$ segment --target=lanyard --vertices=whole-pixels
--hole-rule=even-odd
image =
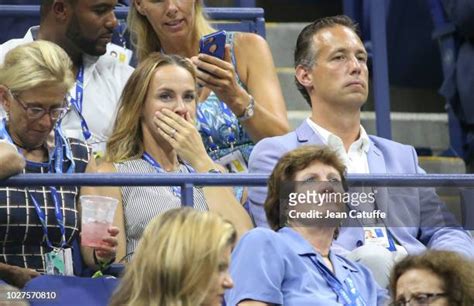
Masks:
[[[146,152],[144,152],[142,158],[151,165],[153,166],[158,173],[166,173],[161,166],[151,155]],[[179,186],[171,186],[173,194],[180,199],[181,199],[181,187]],[[190,166],[185,163],[186,164],[184,164],[190,174],[196,172]]]
[[[234,145],[236,142],[236,137],[234,132],[235,130],[235,126],[229,118],[233,116],[233,114],[226,104],[219,100],[219,105],[221,110],[223,114],[222,118],[224,119],[228,132],[226,143],[233,149]],[[197,113],[197,117],[200,123],[200,127],[204,135],[208,140],[209,144],[209,152],[214,153],[220,149],[215,143],[212,137],[211,128],[211,124],[210,124],[201,108],[198,108]]]
[[[124,36],[127,29],[127,23],[121,20],[120,19],[117,29],[117,31],[120,42],[121,43],[124,50],[128,49],[127,48],[126,40],[125,40]]]
[[[81,65],[78,70],[76,78],[76,94],[75,99],[71,97],[70,101],[76,110],[78,115],[79,115],[81,122],[81,127],[83,135],[86,141],[91,137],[91,133],[89,129],[86,121],[82,114],[83,100],[84,73],[84,67],[85,66]]]
[[[61,209],[59,198],[56,188],[50,185],[51,197],[52,197],[55,209],[55,213],[56,219],[60,229],[61,237],[61,241],[60,248],[62,248],[66,245],[65,230],[63,215]],[[41,208],[38,202],[30,191],[26,189],[34,205],[37,214],[42,226],[43,231],[48,247],[54,248],[50,240],[48,235],[48,231],[44,212]]]
[[[54,167],[55,173],[63,173],[63,165],[64,157],[71,163],[65,173],[74,173],[75,169],[75,163],[73,157],[72,151],[68,142],[64,135],[60,126],[60,121],[55,129],[55,149],[49,161],[49,167],[51,168],[54,161]],[[53,173],[52,169],[49,169],[50,173]],[[66,149],[64,152],[64,148]]]
[[[365,306],[366,304],[355,286],[352,279],[348,276],[345,281],[346,285],[349,287],[349,291],[346,290],[343,285],[325,265],[313,257],[315,256],[308,256],[312,262],[316,267],[333,291],[337,294],[339,298],[343,301],[344,305],[357,306]]]

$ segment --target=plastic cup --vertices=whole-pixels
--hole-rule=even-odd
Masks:
[[[91,247],[98,247],[103,244],[102,239],[109,236],[107,229],[112,225],[116,208],[118,203],[117,199],[109,197],[90,195],[82,196],[80,198],[82,218],[81,245]]]

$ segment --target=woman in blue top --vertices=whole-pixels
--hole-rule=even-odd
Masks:
[[[137,51],[139,61],[143,61],[151,52],[158,51],[168,54],[174,53],[191,59],[199,69],[197,73],[198,83],[204,86],[200,92],[197,113],[198,127],[208,152],[212,158],[232,171],[245,171],[253,144],[263,138],[287,133],[289,129],[285,105],[270,50],[265,40],[256,34],[248,33],[228,33],[224,60],[203,54],[199,54],[199,41],[202,36],[216,31],[214,30],[204,16],[202,0],[166,0],[162,1],[142,0],[134,0],[128,15],[128,24],[133,42]]]
[[[345,167],[336,154],[326,147],[303,146],[283,156],[275,167],[268,184],[268,196],[265,203],[265,209],[269,224],[273,230],[259,228],[252,230],[242,237],[232,255],[231,272],[235,287],[226,294],[227,305],[301,305],[382,305],[387,299],[386,291],[378,286],[367,268],[338,255],[331,251],[332,242],[336,235],[341,219],[337,217],[346,211],[345,206],[341,201],[337,201],[337,195],[342,193]],[[317,194],[313,197],[300,198],[308,194]]]

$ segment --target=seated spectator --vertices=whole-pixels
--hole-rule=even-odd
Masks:
[[[253,144],[266,137],[284,134],[289,131],[285,104],[268,44],[262,37],[252,33],[227,32],[227,44],[223,60],[204,54],[199,54],[199,41],[202,36],[216,31],[205,18],[202,0],[184,1],[169,1],[135,0],[130,8],[127,21],[132,41],[137,51],[139,61],[145,60],[151,52],[161,52],[167,54],[178,54],[191,59],[198,68],[197,73],[198,83],[204,87],[197,98],[197,124],[206,148],[213,159],[235,172],[245,171]]]
[[[74,83],[71,61],[65,52],[55,44],[45,41],[37,41],[17,47],[7,53],[4,63],[0,68],[0,100],[7,114],[7,118],[0,121],[0,138],[16,148],[26,162],[23,173],[78,173],[85,172],[86,168],[95,166],[85,142],[63,136],[59,124],[67,109],[66,95],[68,90]],[[75,187],[62,187],[58,186],[42,187],[0,187],[0,234],[2,238],[0,256],[0,276],[4,281],[21,288],[30,278],[42,273],[72,274],[71,246],[74,240],[79,238],[79,222],[77,197],[79,189]],[[104,237],[104,246],[96,249],[96,257],[103,261],[110,261],[115,255],[117,229],[112,227],[109,231],[111,237]],[[84,259],[91,267],[95,267],[92,251],[84,249]],[[10,153],[11,147],[1,146],[0,156]],[[2,163],[0,168],[7,168],[11,166]]]
[[[222,305],[225,290],[232,287],[233,283],[228,271],[231,250],[236,240],[237,234],[232,224],[224,220],[216,214],[201,212],[188,208],[170,210],[155,218],[148,224],[138,245],[132,262],[126,267],[124,276],[109,305],[113,306],[132,305],[140,306],[151,305],[189,305],[218,306]]]
[[[196,82],[195,69],[189,60],[175,55],[170,56],[154,53],[141,62],[128,81],[123,92],[113,132],[107,144],[106,162],[101,163],[98,167],[98,172],[141,173],[197,173],[220,172],[219,167],[207,154],[194,122],[196,106]],[[117,224],[123,234],[119,236],[118,258],[133,253],[146,225],[157,215],[167,210],[181,206],[180,187],[174,186],[169,187],[159,186],[136,187],[124,186],[123,187],[85,188],[83,192],[108,196],[119,199],[117,214],[123,218]],[[221,187],[196,187],[193,192],[194,208],[201,210],[210,210],[218,213],[233,223],[240,235],[253,226],[245,210],[234,197],[231,188]]]
[[[304,145],[327,145],[339,153],[350,174],[425,174],[424,170],[419,167],[415,149],[410,146],[367,134],[361,123],[361,108],[367,100],[369,89],[369,74],[367,64],[367,52],[357,33],[357,27],[348,16],[331,16],[316,20],[304,28],[298,37],[295,49],[295,76],[297,87],[312,108],[312,113],[295,131],[284,135],[264,139],[255,146],[249,162],[249,172],[254,173],[270,173],[281,156],[294,149]],[[433,188],[391,188],[379,187],[363,193],[375,199],[365,206],[350,202],[352,206],[362,212],[373,214],[375,217],[359,218],[353,228],[342,227],[337,240],[338,252],[355,261],[359,261],[371,269],[380,286],[387,287],[391,269],[394,263],[408,254],[420,253],[428,248],[452,250],[474,259],[474,245],[471,235],[462,229],[436,194]],[[265,187],[250,187],[249,192],[250,210],[258,226],[268,226],[263,207],[267,191]],[[384,213],[383,217],[378,218],[375,212]],[[377,231],[377,239],[373,234]]]
[[[284,155],[278,162],[269,179],[268,197],[265,202],[265,211],[271,229],[259,228],[253,229],[241,238],[232,254],[231,274],[236,286],[226,294],[227,305],[377,305],[381,305],[387,298],[385,289],[380,288],[367,268],[333,252],[331,246],[340,221],[336,218],[299,218],[290,212],[290,204],[282,201],[285,185],[292,181],[320,183],[309,185],[310,189],[295,187],[289,189],[290,193],[313,189],[320,194],[335,194],[341,191],[340,187],[343,183],[345,167],[335,153],[326,147],[303,146]],[[347,210],[343,202],[324,201],[319,205],[310,207],[324,215],[328,212],[338,213]],[[306,203],[299,202],[291,207],[298,212],[307,212]]]
[[[100,155],[105,148],[106,141],[111,132],[120,95],[125,84],[134,69],[127,65],[119,63],[117,59],[105,54],[107,49],[107,45],[111,42],[113,31],[117,26],[114,10],[117,0],[94,1],[50,0],[43,0],[40,6],[40,25],[30,28],[23,38],[11,39],[0,46],[0,63],[2,63],[6,52],[17,46],[36,40],[46,40],[55,43],[65,50],[72,61],[76,82],[70,91],[69,96],[71,106],[62,122],[62,126],[65,136],[85,140],[92,146],[93,152]]]
[[[399,306],[411,305],[470,306],[474,305],[474,262],[470,261],[455,253],[447,251],[428,251],[420,255],[408,256],[400,262],[396,264],[392,273],[390,283],[390,288],[394,301],[392,305]]]

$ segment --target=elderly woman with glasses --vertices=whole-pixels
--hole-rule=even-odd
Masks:
[[[408,256],[394,266],[390,281],[390,290],[392,295],[393,301],[390,305],[397,306],[418,305],[457,306],[474,306],[474,262],[461,256],[461,255],[448,251],[431,250],[419,255],[414,255]]]
[[[0,157],[12,154],[12,147],[17,151],[23,161],[11,166],[2,162],[0,173],[11,174],[19,170],[24,173],[78,173],[85,172],[86,168],[94,166],[90,151],[84,142],[64,137],[59,124],[67,109],[66,95],[69,89],[74,83],[71,60],[61,48],[52,43],[44,41],[36,41],[13,49],[7,53],[4,63],[0,68],[0,100],[7,115],[0,123]],[[40,273],[67,275],[72,274],[72,244],[79,236],[79,215],[77,201],[79,188],[72,186],[68,187],[54,186],[36,186],[32,187],[0,187],[0,247],[0,276],[2,280],[18,287],[23,287],[26,282]],[[95,249],[82,249],[86,264],[94,268],[97,261],[109,261],[115,257],[118,229],[110,227],[108,236],[104,237],[102,246]]]

